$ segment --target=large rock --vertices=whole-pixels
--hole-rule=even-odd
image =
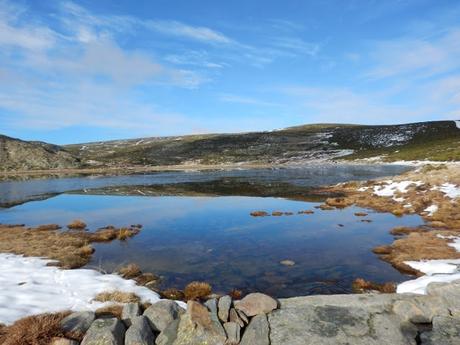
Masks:
[[[218,327],[216,325],[211,318],[211,314],[205,306],[193,301],[189,301],[187,305],[187,312],[181,316],[177,332],[177,337],[173,344],[178,345],[206,344],[207,345],[224,345],[227,337],[222,326]]]
[[[233,308],[231,308],[229,314],[229,321],[232,322],[237,323],[242,329],[245,325],[244,321],[240,318],[239,313]]]
[[[177,333],[180,319],[176,319],[169,324],[158,336],[155,343],[157,345],[173,345],[177,337]]]
[[[232,302],[232,298],[230,296],[226,295],[222,297],[221,297],[218,302],[218,315],[219,319],[223,322],[227,322],[228,320],[229,315],[229,311],[231,307]]]
[[[246,296],[240,301],[235,302],[235,308],[244,312],[249,317],[261,314],[266,314],[272,311],[277,308],[277,301],[269,296],[261,293],[251,293]]]
[[[147,317],[151,323],[153,330],[159,332],[163,331],[169,324],[180,316],[184,311],[176,302],[169,300],[162,300],[150,306],[150,307],[145,310],[143,315]]]
[[[232,322],[227,322],[224,324],[224,328],[227,335],[227,341],[226,345],[235,345],[240,343],[240,334],[241,330],[240,326],[236,323]]]
[[[212,323],[214,328],[219,330],[220,333],[225,334],[225,331],[222,325],[219,320],[218,314],[217,299],[213,298],[208,300],[205,304],[209,310]]]
[[[433,317],[433,326],[432,331],[428,332],[423,332],[420,336],[421,344],[426,345],[460,345],[460,319],[447,316]]]
[[[127,327],[131,326],[132,320],[133,319],[141,315],[141,311],[140,307],[138,303],[128,303],[123,306],[121,318]]]
[[[61,322],[61,327],[65,334],[69,334],[73,337],[82,337],[88,330],[95,319],[95,313],[89,311],[87,312],[78,312],[72,313],[65,318]]]
[[[125,345],[151,345],[155,342],[155,337],[148,320],[145,316],[138,316],[131,319],[131,325],[127,331],[125,335]]]
[[[267,320],[267,316],[262,314],[263,315],[258,315],[252,318],[249,324],[245,330],[240,344],[243,345],[270,345],[269,334],[269,325]],[[292,345],[289,343],[285,343],[286,344]]]
[[[119,320],[115,318],[107,318],[105,319],[98,319],[94,321],[84,337],[82,341],[81,345],[124,345],[125,325]]]
[[[268,317],[270,328],[270,345],[346,345],[415,345],[415,338],[417,334],[417,329],[409,323],[405,323],[400,317],[392,312],[394,301],[412,299],[414,296],[404,296],[393,294],[380,295],[345,295],[300,297],[280,300],[280,309],[273,311]]]

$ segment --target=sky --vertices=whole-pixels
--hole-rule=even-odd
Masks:
[[[206,0],[82,0],[66,1],[0,0],[0,133],[28,140],[40,140],[61,144],[127,138],[221,132],[240,132],[275,129],[310,123],[340,123],[387,124],[460,118],[460,2],[456,0],[287,0],[283,1],[241,0],[224,1]]]

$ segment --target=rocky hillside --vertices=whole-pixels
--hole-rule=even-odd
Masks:
[[[80,162],[79,158],[73,155],[66,150],[59,146],[49,144],[41,142],[29,142],[0,135],[0,170],[22,170],[45,169],[76,168],[80,166]]]
[[[40,142],[27,142],[0,135],[0,162],[2,170],[47,169],[89,167],[104,167],[213,164],[265,163],[270,164],[301,164],[313,159],[354,159],[371,158],[383,161],[412,160],[460,161],[460,121],[440,121],[398,125],[376,126],[325,124],[299,126],[274,131],[231,134],[217,134],[164,137],[157,137],[76,144],[62,147]]]
[[[380,156],[383,161],[425,159],[442,161],[447,160],[460,160],[460,122],[450,121],[439,121],[408,124],[404,125],[372,126],[350,125],[309,125],[289,128],[275,131],[232,134],[216,134],[173,137],[158,137],[90,143],[66,146],[66,149],[82,159],[84,163],[91,166],[147,165],[206,164],[239,163],[300,163],[313,159],[329,159],[341,157],[352,159]]]

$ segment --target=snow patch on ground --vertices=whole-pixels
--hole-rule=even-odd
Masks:
[[[426,212],[428,212],[428,216],[430,216],[430,217],[434,215],[438,210],[438,206],[434,204],[430,206],[423,210]]]
[[[460,120],[454,120],[455,123],[458,129],[459,128],[460,130]]]
[[[460,279],[460,259],[446,259],[444,260],[434,260],[412,261],[405,261],[404,263],[417,270],[425,274],[426,275],[416,279],[404,282],[397,286],[397,293],[407,293],[426,294],[427,285],[433,282],[443,282],[448,283]],[[452,236],[444,236],[438,233],[437,237],[445,239],[452,239],[453,243],[448,243],[449,246],[453,247],[460,252],[460,237]]]
[[[117,290],[134,293],[146,302],[154,303],[160,300],[159,295],[145,287],[137,286],[133,280],[126,280],[115,274],[102,274],[95,270],[85,269],[64,270],[53,266],[45,266],[52,261],[34,257],[25,257],[13,254],[0,254],[0,323],[10,324],[19,319],[30,315],[67,310],[77,311],[92,310],[111,304],[92,301],[98,293]]]
[[[406,193],[407,189],[410,185],[414,185],[419,186],[423,184],[421,181],[409,181],[393,182],[392,180],[388,180],[384,182],[386,183],[386,185],[380,186],[374,186],[374,194],[378,196],[390,197],[394,195],[396,193],[394,192]]]
[[[454,184],[450,183],[445,183],[440,186],[436,186],[431,189],[434,190],[438,190],[445,194],[445,196],[446,196],[452,199],[459,198],[460,196],[460,187]]]
[[[405,263],[414,268],[426,274],[426,275],[413,280],[407,281],[402,283],[397,286],[397,293],[407,293],[426,294],[426,289],[429,283],[436,282],[451,282],[460,279],[460,259],[455,259],[453,260],[438,260],[416,261],[406,261]]]

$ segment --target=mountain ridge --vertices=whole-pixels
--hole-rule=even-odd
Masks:
[[[59,146],[43,142],[27,141],[0,135],[0,163],[3,171],[14,170],[121,167],[130,166],[208,165],[253,163],[274,165],[307,162],[313,160],[326,160],[341,159],[350,160],[375,157],[380,157],[382,161],[411,160],[460,161],[460,121],[451,120],[389,125],[317,124],[295,126],[277,130],[258,132],[211,134],[159,137],[150,137],[92,142]]]

